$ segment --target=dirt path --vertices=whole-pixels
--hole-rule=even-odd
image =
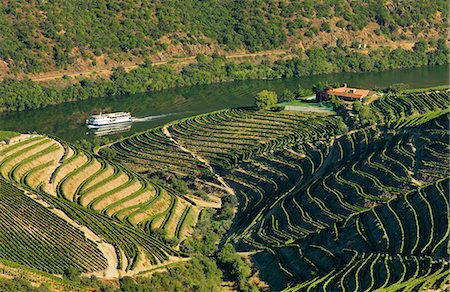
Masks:
[[[208,161],[194,152],[188,149],[175,140],[169,130],[167,125],[166,124],[163,128],[164,133],[169,139],[171,141],[179,148],[183,151],[188,153],[190,154],[197,160],[204,164],[216,178],[220,183],[223,187],[225,191],[232,195],[236,195],[233,189],[227,184],[223,177],[222,177],[216,173]]]
[[[87,76],[96,75],[103,76],[107,76],[111,75],[113,68],[109,69],[93,69],[82,71],[71,72],[65,71],[55,71],[44,73],[34,76],[28,76],[34,81],[40,82],[53,80],[61,78],[65,76],[72,77]],[[274,56],[286,54],[285,50],[269,50],[253,53],[238,53],[226,55],[225,56],[226,59],[231,59],[248,57],[265,56]],[[178,58],[166,61],[160,61],[151,63],[154,66],[159,66],[169,64],[175,64],[180,65],[188,64],[196,62],[196,56],[188,56],[190,57]],[[134,64],[132,65],[124,66],[124,68],[127,72],[134,69],[138,68],[140,64]]]

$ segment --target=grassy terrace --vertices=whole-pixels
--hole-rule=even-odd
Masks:
[[[19,133],[10,131],[0,131],[0,141],[6,141],[12,138],[20,135]]]
[[[59,140],[39,135],[22,135],[16,142],[0,146],[0,174],[7,181],[17,184],[33,193],[36,193],[52,205],[63,211],[81,224],[87,226],[102,238],[115,247],[119,262],[117,268],[126,271],[134,269],[138,264],[152,266],[164,263],[169,257],[179,254],[152,234],[155,229],[161,229],[170,238],[181,240],[188,236],[196,222],[199,209],[160,185],[154,184],[124,167]],[[105,267],[90,259],[93,267],[85,266],[88,254],[80,255],[76,266],[86,271],[101,270]],[[67,260],[54,258],[54,266],[48,265],[52,272],[59,272],[68,265]],[[44,264],[28,262],[31,267],[42,268]],[[41,248],[42,252],[50,249]],[[24,240],[27,245],[29,240]]]

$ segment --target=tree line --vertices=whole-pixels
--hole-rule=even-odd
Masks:
[[[251,52],[276,48],[285,44],[289,37],[296,37],[300,31],[305,31],[305,37],[312,37],[321,31],[330,32],[330,22],[339,19],[336,24],[339,28],[351,31],[361,30],[370,23],[378,23],[376,33],[392,39],[407,37],[404,31],[411,30],[415,36],[433,29],[444,34],[447,24],[448,6],[446,0],[428,1],[392,1],[366,0],[362,1],[342,0],[323,0],[319,1],[307,0],[267,0],[227,1],[213,0],[201,1],[191,0],[177,1],[173,0],[159,1],[106,0],[91,1],[65,0],[39,1],[15,0],[0,8],[0,28],[2,39],[0,43],[0,59],[6,62],[12,72],[43,72],[49,67],[64,68],[79,59],[90,60],[94,64],[97,57],[103,54],[109,55],[111,59],[133,57],[143,59],[167,49],[168,43],[185,46],[192,45],[217,45],[226,50],[232,50],[244,48]],[[318,25],[312,19],[321,19]],[[167,37],[168,41],[162,41],[162,37]]]
[[[273,63],[265,62],[258,64],[253,64],[246,62],[238,64],[226,60],[224,56],[216,54],[197,58],[199,62],[185,66],[180,71],[167,65],[157,66],[147,63],[127,73],[123,68],[115,68],[110,79],[82,79],[64,87],[59,87],[37,83],[29,79],[21,80],[6,78],[0,82],[0,111],[19,111],[44,107],[49,105],[72,101],[85,100],[89,98],[131,94],[150,91],[157,91],[169,88],[216,83],[236,80],[259,79],[270,79],[296,77],[336,72],[351,72],[380,71],[392,69],[417,67],[427,65],[442,65],[448,62],[448,47],[443,39],[432,45],[418,41],[413,51],[398,48],[393,50],[385,47],[373,50],[366,54],[347,48],[315,48],[305,51],[302,57],[289,60],[279,60]]]

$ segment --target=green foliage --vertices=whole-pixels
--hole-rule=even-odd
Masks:
[[[360,112],[360,111],[362,107],[362,102],[358,100],[356,101],[354,101],[352,105],[352,107],[353,111],[357,113]]]
[[[408,85],[403,83],[396,83],[391,85],[387,88],[387,92],[395,93],[399,93],[399,92],[404,90],[408,88]]]
[[[327,22],[323,22],[320,29],[322,31],[331,32],[331,28],[329,23]]]
[[[80,280],[81,272],[78,268],[71,266],[64,270],[63,276],[67,279],[71,281],[78,281]]]
[[[326,90],[330,87],[339,87],[342,85],[338,82],[331,82],[325,81],[321,81],[313,85],[312,90],[312,91],[314,94],[318,94]]]
[[[303,88],[303,87],[299,85],[295,90],[295,97],[296,99],[300,99],[300,98],[313,95],[313,91],[311,89],[307,88]]]
[[[83,100],[94,97],[100,97],[124,94],[132,94],[140,92],[155,91],[176,87],[207,84],[235,80],[258,79],[268,79],[294,77],[335,72],[348,72],[379,71],[400,68],[406,68],[427,65],[441,65],[447,62],[448,47],[438,41],[439,48],[425,53],[400,49],[391,50],[386,48],[382,48],[371,51],[368,55],[354,52],[350,53],[344,48],[316,48],[306,51],[307,59],[280,60],[273,63],[264,62],[254,65],[247,63],[236,64],[226,61],[223,57],[216,55],[212,57],[210,62],[187,65],[178,71],[168,66],[158,66],[144,65],[127,73],[123,68],[116,68],[111,76],[111,80],[97,79],[93,81],[86,79],[64,87],[50,87],[27,80],[20,80],[5,79],[0,82],[0,110],[18,110],[33,109],[53,104],[70,101]]]
[[[307,1],[221,1],[217,0],[203,1],[188,0],[182,1],[155,1],[140,3],[138,10],[132,0],[117,0],[86,3],[74,0],[36,1],[17,0],[0,10],[0,31],[2,31],[2,41],[0,45],[0,55],[12,71],[38,72],[44,70],[48,64],[63,68],[74,62],[75,58],[89,59],[104,54],[117,59],[132,55],[145,58],[150,54],[166,50],[169,43],[157,41],[164,36],[168,37],[172,44],[195,45],[216,42],[226,50],[245,48],[252,51],[276,48],[286,43],[288,33],[294,34],[298,28],[306,26],[312,18],[324,19],[321,30],[330,31],[328,20],[340,18],[337,27],[359,30],[374,21],[381,26],[380,32],[390,36],[398,30],[403,28],[413,29],[416,35],[432,28],[445,32],[448,9],[446,1],[411,1],[404,3],[397,0],[390,6],[381,1],[374,0],[362,1],[339,0]],[[320,28],[312,27],[305,34],[311,36],[316,35]],[[437,12],[442,15],[441,19],[436,18]]]
[[[139,277],[135,279],[129,277],[125,277],[120,280],[120,291],[128,292],[129,291],[206,291],[221,291],[222,273],[218,268],[215,262],[208,258],[202,256],[198,256],[190,260],[186,263],[177,265],[177,266],[168,268],[167,272],[156,272],[150,277]]]
[[[221,197],[222,203],[220,210],[210,209],[206,209],[202,211],[201,216],[194,231],[192,236],[183,241],[180,248],[183,252],[192,253],[199,253],[208,256],[212,256],[217,250],[217,244],[224,234],[230,228],[232,219],[234,216],[234,210],[238,204],[235,196],[225,195]]]
[[[364,125],[371,125],[376,124],[377,120],[377,117],[372,110],[370,106],[366,105],[363,105],[360,109],[358,115],[359,118],[361,123]]]
[[[331,95],[330,98],[330,102],[333,106],[334,109],[336,109],[342,106],[342,100],[333,95]]]
[[[10,139],[19,135],[19,133],[10,131],[0,131],[0,141],[4,141],[7,144],[9,144]]]
[[[416,52],[423,53],[425,53],[428,47],[428,43],[424,40],[420,40],[414,44],[413,50]]]
[[[51,291],[44,284],[37,288],[34,288],[29,281],[20,278],[6,279],[1,279],[0,277],[0,292],[12,292],[10,291],[19,292],[44,292]]]
[[[282,93],[279,98],[279,102],[286,102],[295,100],[295,96],[293,92],[288,89],[285,89]]]
[[[231,244],[227,243],[222,248],[217,254],[218,263],[222,268],[223,271],[226,271],[226,276],[237,282],[239,286],[239,290],[247,290],[251,289],[251,288],[247,280],[251,274],[251,270],[249,266],[245,264],[241,257],[237,254],[235,249]]]
[[[337,119],[337,125],[338,133],[343,134],[347,134],[348,130],[349,132],[349,127],[345,124],[342,118],[342,117],[339,116]]]
[[[255,99],[255,105],[257,109],[269,109],[275,105],[278,101],[278,98],[276,93],[272,91],[264,90],[256,94]]]

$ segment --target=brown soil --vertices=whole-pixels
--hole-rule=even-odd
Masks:
[[[100,169],[101,165],[98,161],[94,159],[94,161],[82,171],[75,175],[70,177],[64,184],[63,186],[63,190],[65,195],[68,200],[73,201],[75,193],[79,185]]]
[[[105,169],[95,178],[85,185],[84,189],[87,189],[96,184],[104,180],[109,177],[113,174],[114,170],[110,165],[107,165]]]
[[[115,207],[108,210],[106,214],[109,216],[111,216],[116,212],[123,209],[143,203],[150,200],[154,195],[154,191],[147,191],[143,193],[132,199],[126,201]]]
[[[192,206],[191,209],[191,214],[187,216],[195,219],[188,225],[183,226],[183,228],[181,231],[181,240],[185,239],[187,237],[192,235],[192,232],[194,228],[197,223],[200,212],[201,209],[198,208],[194,206]]]
[[[75,159],[68,164],[63,166],[59,171],[54,179],[52,183],[47,189],[51,194],[56,195],[56,188],[61,179],[62,179],[67,175],[84,164],[87,160],[87,158],[85,155],[79,154]]]
[[[117,67],[121,64],[115,64],[108,66],[98,66],[94,68],[86,68],[77,71],[71,70],[64,71],[64,70],[51,71],[33,75],[34,74],[27,75],[33,80],[39,82],[44,82],[62,78],[62,77],[66,76],[74,78],[83,77],[99,77],[108,78],[111,76],[113,67]],[[254,53],[238,52],[224,56],[228,59],[233,59],[250,58],[260,56],[275,56],[287,54],[284,50],[270,50]],[[188,56],[181,58],[170,58],[166,60],[152,62],[153,66],[170,65],[175,67],[189,64],[196,63],[196,54],[194,55]],[[122,64],[122,65],[126,71],[129,71],[137,68],[141,62],[136,60],[130,64]]]
[[[81,204],[84,206],[88,205],[90,202],[99,196],[116,188],[124,184],[129,181],[129,179],[128,175],[122,172],[118,177],[109,182],[102,186],[91,191],[91,192],[82,198]]]
[[[117,219],[118,217],[121,221],[122,220],[127,216],[131,214],[136,211],[138,211],[140,207],[135,207],[124,211],[120,210],[120,213],[117,214]],[[110,213],[113,214],[115,213]]]
[[[40,141],[29,141],[24,145],[20,146],[15,149],[11,150],[7,153],[3,155],[0,154],[0,159],[2,159],[17,152],[24,148],[28,147],[41,141],[43,140],[38,140]],[[31,136],[27,136],[21,137],[22,135],[17,140],[9,142],[11,143],[7,145],[4,144],[0,145],[0,151],[1,151],[10,147],[17,143],[31,138]]]
[[[137,224],[142,221],[147,219],[155,215],[166,211],[170,206],[170,201],[171,203],[170,197],[168,194],[164,194],[155,202],[154,202],[152,206],[148,209],[140,213],[138,213],[134,215],[130,218],[130,220],[133,224]],[[161,218],[161,220],[160,224],[162,220]]]
[[[126,197],[136,192],[141,188],[141,185],[137,180],[130,185],[124,189],[120,191],[114,193],[99,201],[95,204],[94,209],[98,211],[100,211],[104,209],[111,204],[116,202],[121,199]]]
[[[17,170],[18,177],[22,177],[27,171],[33,168],[46,163],[49,161],[53,161],[52,165],[51,165],[40,171],[36,172],[30,176],[29,181],[32,182],[32,186],[37,186],[41,182],[48,182],[52,173],[61,157],[62,157],[64,153],[64,149],[60,145],[58,142],[53,144],[60,146],[56,150],[50,153],[32,161],[24,166]]]
[[[206,201],[199,198],[195,196],[187,194],[188,195],[183,195],[187,198],[195,203],[198,207],[215,208],[217,209],[221,207],[221,199],[214,196],[209,196],[209,197],[211,201]]]
[[[1,174],[5,177],[7,177],[8,173],[15,165],[19,163],[24,159],[28,157],[45,149],[53,144],[53,141],[49,139],[46,139],[46,143],[43,144],[35,147],[28,151],[22,154],[3,165],[2,172]]]
[[[178,200],[176,204],[174,212],[173,212],[169,221],[166,226],[166,232],[168,236],[172,237],[176,236],[175,235],[176,228],[186,207],[187,207],[187,204],[183,204],[182,200]]]
[[[28,139],[36,135],[26,134],[22,134],[18,136],[16,136],[11,138],[9,144],[7,144],[3,141],[0,141],[0,151],[7,148],[12,145],[23,140]]]

